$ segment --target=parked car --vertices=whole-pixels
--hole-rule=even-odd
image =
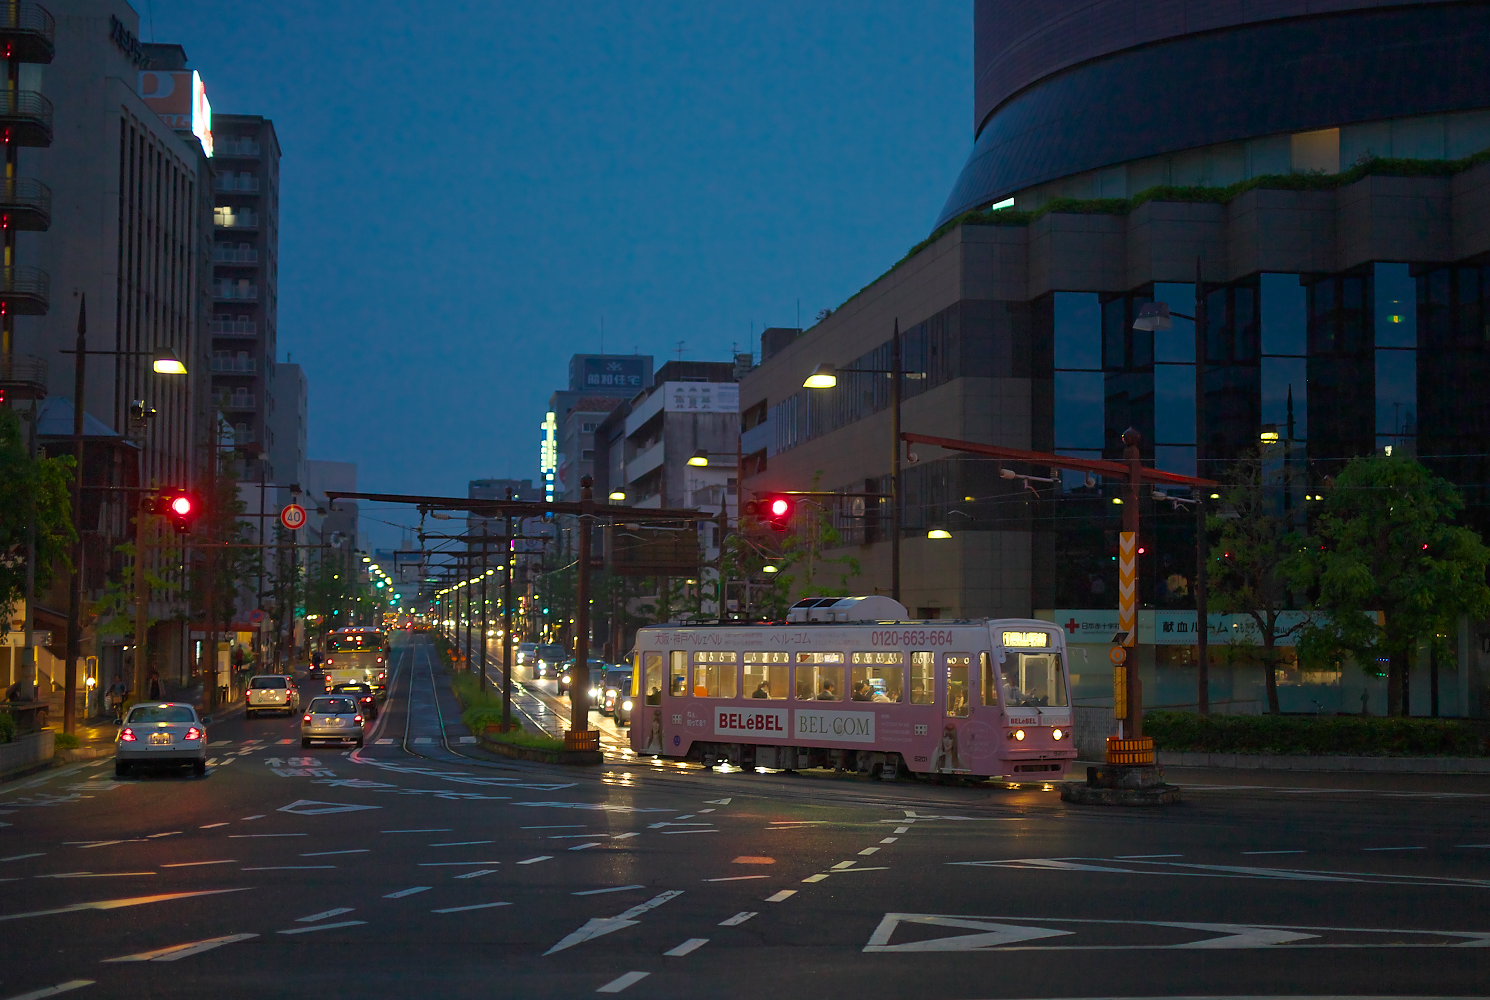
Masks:
[[[316,740],[333,740],[341,742],[352,742],[358,747],[363,746],[365,718],[359,709],[356,698],[350,695],[322,695],[311,700],[302,718],[301,743],[303,748],[308,747]]]
[[[198,777],[206,773],[207,724],[211,719],[199,716],[193,705],[177,702],[141,702],[132,706],[123,720],[116,741],[115,776],[126,776],[136,764],[154,765],[158,764],[189,765]]]
[[[357,699],[359,707],[365,719],[369,722],[377,718],[379,711],[378,698],[376,692],[369,684],[361,682],[345,682],[333,686],[327,693],[351,695]]]
[[[245,717],[250,718],[259,713],[271,711],[292,714],[299,709],[300,697],[298,687],[293,679],[286,675],[258,675],[251,678],[245,693]]]

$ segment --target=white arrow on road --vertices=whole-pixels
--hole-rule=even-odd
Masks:
[[[543,954],[548,955],[612,932],[636,925],[639,921],[634,918],[682,894],[682,891],[668,891],[613,917],[591,919],[583,926],[560,941]]]
[[[1213,932],[1224,936],[1180,944],[1174,947],[1186,949],[1218,949],[1249,948],[1290,942],[1320,937],[1316,934],[1291,931],[1278,928],[1219,923],[1193,923],[1165,922],[1169,926]]]
[[[1025,941],[1072,934],[1068,931],[1002,923],[991,919],[927,914],[887,913],[864,948],[864,952],[910,952],[982,950]],[[904,924],[969,929],[976,933],[893,944],[889,943],[897,928]]]

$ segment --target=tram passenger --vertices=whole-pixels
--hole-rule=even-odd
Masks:
[[[761,699],[770,699],[770,694],[769,685],[767,680],[763,679],[757,688],[752,694],[752,698]]]
[[[859,680],[854,683],[851,695],[851,700],[856,701],[873,701],[870,687],[865,681]]]
[[[830,681],[824,681],[816,700],[838,700],[834,684]]]
[[[660,687],[654,685],[646,696],[645,703],[649,705],[656,705],[660,704]]]
[[[887,695],[883,689],[876,688],[870,700],[874,702],[886,703],[899,702],[899,691],[894,692],[893,696]]]

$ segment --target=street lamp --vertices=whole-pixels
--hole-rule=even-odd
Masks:
[[[72,484],[71,513],[75,534],[71,550],[72,577],[70,582],[64,679],[64,733],[72,734],[76,727],[77,662],[81,655],[81,617],[83,578],[82,480],[85,466],[84,459],[85,386],[86,358],[89,354],[122,357],[148,356],[153,358],[152,369],[160,375],[187,375],[185,364],[167,351],[88,350],[86,338],[86,295],[80,298],[75,349],[61,352],[74,355],[74,403],[72,439],[77,466]],[[141,648],[141,636],[136,636],[136,650]],[[136,551],[135,559],[143,559],[143,552]],[[136,516],[144,516],[138,510]]]
[[[1194,324],[1195,404],[1195,464],[1197,477],[1203,474],[1203,463],[1207,458],[1206,381],[1208,357],[1206,302],[1199,258],[1195,261],[1195,315],[1172,312],[1166,302],[1144,303],[1132,329],[1144,331],[1166,331],[1172,328],[1172,316],[1189,320]],[[1196,642],[1197,656],[1197,711],[1203,715],[1209,714],[1208,638],[1209,630],[1208,583],[1208,553],[1205,504],[1196,503],[1196,568],[1194,589],[1197,620]]]
[[[880,369],[849,367],[839,368],[825,364],[819,364],[803,383],[803,388],[822,389],[836,387],[839,373],[883,374],[891,377],[891,433],[892,443],[890,481],[891,494],[891,597],[899,602],[901,594],[901,538],[903,518],[903,493],[901,481],[901,418],[904,378],[925,379],[925,372],[907,372],[903,370],[901,331],[896,317],[892,336],[891,369]]]

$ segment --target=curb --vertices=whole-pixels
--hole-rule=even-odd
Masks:
[[[603,763],[603,754],[599,751],[577,751],[565,750],[551,751],[528,747],[524,747],[488,739],[484,735],[480,737],[480,745],[489,750],[510,758],[547,763],[567,765],[595,766]]]

